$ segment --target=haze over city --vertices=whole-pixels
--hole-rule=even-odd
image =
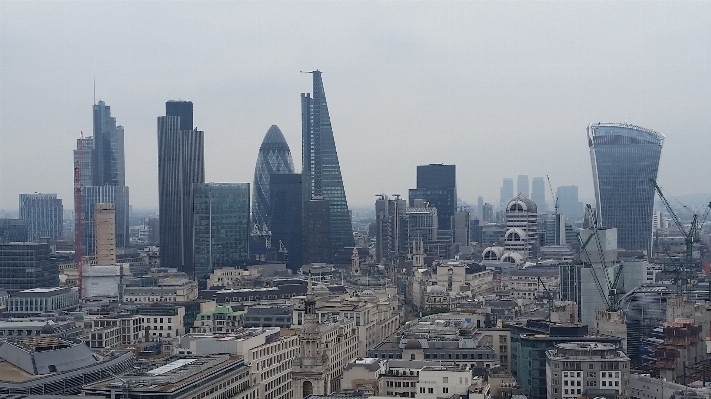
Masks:
[[[550,175],[553,186],[579,185],[581,199],[593,198],[592,176],[585,129],[589,123],[626,121],[666,134],[658,178],[660,185],[675,196],[711,191],[699,176],[710,141],[711,50],[703,39],[711,36],[711,3],[475,2],[0,2],[0,9],[0,209],[16,211],[18,193],[35,192],[58,193],[68,211],[72,202],[72,154],[80,131],[91,136],[93,101],[104,100],[125,130],[126,178],[134,208],[158,208],[156,118],[164,113],[164,101],[181,99],[194,102],[196,128],[205,131],[206,182],[252,182],[259,144],[271,125],[278,124],[290,145],[297,171],[301,170],[301,122],[299,93],[311,91],[310,77],[298,71],[322,70],[346,193],[351,207],[371,207],[376,193],[405,193],[415,185],[415,166],[430,163],[457,164],[457,195],[472,204],[478,196],[498,205],[502,177]]]

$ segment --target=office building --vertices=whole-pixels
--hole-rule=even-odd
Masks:
[[[478,219],[483,220],[484,202],[484,201],[483,197],[479,196],[477,199],[477,211]]]
[[[267,132],[260,147],[255,168],[253,189],[252,196],[252,224],[261,230],[271,230],[272,208],[270,205],[270,179],[273,174],[294,174],[294,169],[293,162],[290,150],[285,138],[281,131],[276,125],[272,125]]]
[[[125,186],[124,130],[123,126],[117,125],[115,118],[111,116],[110,107],[106,105],[103,101],[100,101],[93,106],[93,140],[92,163],[91,167],[92,171],[93,179],[92,185],[97,186]]]
[[[530,197],[530,192],[529,179],[527,175],[519,175],[517,179],[517,194],[522,194],[526,196],[526,197]]]
[[[303,265],[303,204],[301,200],[302,186],[302,174],[275,174],[271,177],[269,186],[272,241],[272,245],[277,246],[279,251],[283,254],[288,268],[295,272]]]
[[[118,248],[127,248],[130,242],[129,233],[129,188],[126,186],[113,186],[105,185],[103,186],[84,186],[81,188],[82,198],[82,218],[83,222],[82,229],[82,250],[84,255],[94,255],[96,251],[96,206],[101,203],[114,205],[115,219],[115,246]]]
[[[531,199],[536,203],[539,213],[543,213],[547,211],[546,196],[546,183],[543,177],[533,177],[531,185]],[[552,200],[555,201],[555,199]]]
[[[28,234],[27,223],[21,219],[10,219],[4,218],[0,220],[0,244],[3,244],[13,242],[24,242],[28,241]]]
[[[409,206],[414,207],[415,200],[423,200],[429,203],[429,206],[437,209],[438,219],[438,225],[440,230],[453,230],[452,221],[457,205],[456,176],[456,165],[430,164],[428,165],[419,165],[417,168],[417,189],[409,189]]]
[[[249,230],[249,183],[205,183],[194,185],[194,276],[199,279],[206,279],[213,269],[227,266],[234,266],[240,261],[248,260]]]
[[[33,288],[20,291],[13,294],[8,301],[7,313],[14,317],[24,317],[62,311],[72,311],[79,307],[79,297],[78,292],[68,287],[52,287],[50,288]]]
[[[192,127],[192,102],[168,101],[166,105],[166,116],[158,117],[158,166],[160,245],[160,266],[174,268],[194,276],[193,249],[193,189],[195,185],[204,183],[204,133]]]
[[[332,256],[345,247],[354,247],[354,242],[351,219],[345,192],[332,128],[320,70],[312,71],[313,79],[313,97],[307,93],[302,93],[301,97],[302,109],[302,167],[304,195],[304,211],[309,200],[318,197],[328,202],[329,212],[330,235],[329,256]]]
[[[554,348],[546,351],[547,398],[554,399],[561,399],[585,397],[627,397],[630,374],[630,360],[618,346],[612,343],[596,342],[568,342],[556,344]]]
[[[403,226],[406,221],[406,201],[397,197],[390,200],[386,195],[380,195],[375,204],[376,222],[376,262],[382,262],[389,260],[395,260],[399,256],[404,254],[405,243],[403,239]]]
[[[535,255],[538,247],[538,241],[537,220],[538,216],[536,204],[530,199],[523,194],[519,194],[508,203],[506,210],[506,232],[504,236],[504,253],[501,260],[506,262],[520,264],[529,258]]]
[[[602,226],[618,228],[618,247],[627,250],[642,250],[650,254],[652,247],[652,224],[655,190],[650,178],[656,180],[661,152],[665,136],[660,133],[634,125],[622,124],[599,123],[588,126],[587,133],[593,173],[598,219]]]
[[[470,245],[471,241],[471,216],[469,211],[465,210],[460,210],[455,213],[453,219],[454,223],[453,227],[454,233],[454,243],[462,246],[466,246]]]
[[[561,343],[582,342],[606,343],[621,346],[621,339],[617,337],[599,335],[589,335],[587,326],[578,324],[558,324],[542,320],[530,319],[520,323],[513,323],[509,325],[511,337],[511,372],[530,399],[542,399],[547,398],[546,352]]]
[[[328,201],[320,197],[316,197],[304,203],[303,216],[303,264],[320,263],[328,263],[332,261],[333,257],[331,253],[330,230],[332,226],[329,219],[331,215]]]
[[[33,194],[19,194],[19,218],[25,221],[27,225],[29,241],[38,241],[42,239],[58,240],[62,239],[63,227],[63,211],[62,200],[57,198],[57,194],[44,194],[37,193]]]
[[[513,179],[511,178],[504,178],[503,181],[502,186],[500,190],[500,209],[503,209],[510,200],[515,196],[514,192]]]
[[[569,220],[576,221],[583,219],[584,207],[583,203],[579,201],[578,186],[572,185],[570,186],[559,186],[556,191],[556,197],[557,197],[559,206],[558,213],[566,216]]]
[[[4,289],[10,292],[35,288],[57,287],[59,283],[59,272],[57,264],[50,258],[51,252],[49,245],[45,243],[10,243],[0,245],[0,289]]]
[[[116,264],[115,214],[115,204],[111,203],[97,203],[95,206],[95,212],[96,252],[95,260],[97,266],[112,266]]]

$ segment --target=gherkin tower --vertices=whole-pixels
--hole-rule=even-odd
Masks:
[[[266,225],[266,229],[271,229],[270,200],[270,176],[273,174],[290,174],[294,173],[293,161],[289,147],[282,132],[277,125],[272,125],[267,132],[260,147],[255,168],[252,201],[252,224],[257,226],[262,231]]]

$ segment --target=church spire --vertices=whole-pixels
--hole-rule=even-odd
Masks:
[[[316,302],[315,297],[313,291],[313,284],[311,270],[311,266],[309,266],[308,282],[307,287],[307,292],[305,302],[305,315],[315,315],[315,308]]]

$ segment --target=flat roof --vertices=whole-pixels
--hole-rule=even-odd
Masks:
[[[196,361],[196,358],[188,358],[184,359],[179,359],[177,360],[147,372],[147,374],[154,375],[161,375],[174,370],[181,367],[192,363]]]

